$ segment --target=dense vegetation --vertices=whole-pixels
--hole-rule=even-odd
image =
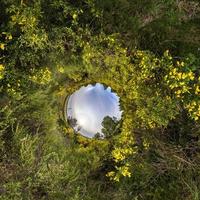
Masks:
[[[30,199],[105,200],[111,199],[122,200],[200,200],[200,18],[200,3],[196,0],[94,0],[0,0],[1,9],[0,16],[0,150],[0,199],[10,200]],[[103,140],[97,138],[87,139],[73,133],[72,129],[66,122],[63,116],[64,98],[82,86],[96,81],[110,86],[119,95],[123,116],[120,122],[113,122],[108,119],[104,121],[104,132],[107,137]]]

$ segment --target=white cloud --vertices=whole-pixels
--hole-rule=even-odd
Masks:
[[[119,102],[119,98],[116,94],[111,92],[111,88],[109,87],[105,88],[102,84],[97,83],[95,86],[91,85],[89,85],[86,87],[82,87],[77,91],[71,95],[67,103],[67,116],[77,120],[77,125],[75,129],[77,130],[77,127],[81,128],[79,132],[83,135],[90,138],[94,136],[97,132],[101,133],[102,126],[101,124],[105,116],[116,117],[118,120],[122,118],[121,117],[122,112],[120,111]]]

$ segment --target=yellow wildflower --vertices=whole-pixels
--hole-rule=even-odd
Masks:
[[[0,49],[4,50],[5,48],[5,44],[3,43],[0,44]]]
[[[193,72],[189,72],[188,75],[190,79],[190,80],[194,80],[194,73]]]
[[[180,80],[182,77],[182,73],[180,71],[177,75]]]
[[[12,39],[12,35],[9,35],[8,38],[10,41]]]
[[[64,73],[64,68],[63,67],[59,67],[58,70],[60,73]]]
[[[126,158],[124,154],[122,152],[123,149],[116,148],[116,150],[115,148],[112,152],[112,155],[116,163],[117,162],[124,160]]]
[[[115,176],[115,172],[113,171],[111,171],[107,173],[106,176],[109,177],[114,177]]]
[[[195,93],[197,96],[200,92],[200,88],[198,84],[195,89]]]
[[[45,69],[40,69],[42,70],[38,71],[36,75],[30,76],[30,79],[33,81],[38,83],[39,84],[43,85],[47,84],[51,81],[52,75],[51,71],[47,68],[43,68]]]
[[[0,65],[0,79],[3,79],[4,73],[4,69],[5,69],[3,65],[1,63]]]
[[[120,170],[121,174],[125,177],[130,177],[131,175],[130,171],[129,173],[129,168],[126,166],[124,166],[120,168]]]
[[[115,176],[113,179],[114,181],[119,182],[119,176]]]
[[[182,75],[182,79],[188,78],[187,77],[187,76],[184,72]]]

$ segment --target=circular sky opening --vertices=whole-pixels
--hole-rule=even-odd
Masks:
[[[113,130],[109,128],[114,126],[113,125],[120,121],[122,113],[119,103],[119,98],[116,93],[112,92],[110,87],[106,87],[105,85],[98,83],[94,85],[90,84],[86,86],[82,86],[79,90],[75,91],[69,98],[67,98],[65,109],[66,117],[68,121],[75,131],[86,137],[91,138],[97,137],[100,138],[105,138],[108,131],[107,129]],[[105,126],[106,123],[106,128]]]

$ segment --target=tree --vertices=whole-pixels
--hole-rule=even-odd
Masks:
[[[120,129],[119,119],[118,121],[116,117],[105,116],[107,117],[104,117],[102,124],[103,128],[102,129],[102,133],[103,133],[105,138],[108,139],[109,139],[113,136],[114,136],[119,133]]]

